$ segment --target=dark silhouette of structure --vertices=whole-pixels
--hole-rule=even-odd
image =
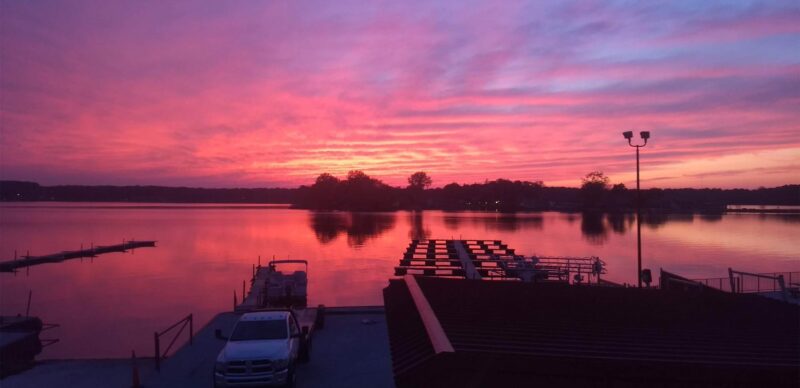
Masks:
[[[642,270],[641,247],[641,205],[640,182],[639,153],[639,149],[647,145],[647,141],[650,137],[650,131],[644,131],[640,132],[640,136],[644,141],[644,143],[640,145],[635,145],[631,142],[633,135],[633,131],[627,131],[623,133],[624,138],[628,140],[628,144],[636,149],[636,203],[637,225],[637,265],[638,273],[637,271],[638,287],[642,288]]]
[[[572,286],[561,284],[465,280],[406,275],[392,280],[383,291],[395,381],[398,387],[440,386],[481,386],[638,387],[647,386],[670,387],[795,387],[800,378],[800,307],[754,295],[730,294],[717,291],[664,290],[595,286]]]

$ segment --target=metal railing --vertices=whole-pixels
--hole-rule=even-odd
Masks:
[[[729,269],[729,277],[694,279],[691,280],[713,288],[732,293],[740,293],[785,292],[789,289],[795,289],[800,287],[800,272],[750,273]]]
[[[189,344],[193,344],[193,314],[189,314],[189,315],[162,331],[154,333],[155,355],[155,366],[157,371],[160,371],[161,360],[166,359],[169,352],[176,341],[188,324],[189,330]],[[180,327],[163,353],[160,350],[160,337],[163,336],[179,326],[180,326]]]

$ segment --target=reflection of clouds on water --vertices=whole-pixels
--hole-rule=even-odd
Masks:
[[[776,220],[788,223],[800,223],[800,214],[760,214],[760,219],[765,220]]]
[[[390,213],[329,212],[311,212],[309,222],[319,242],[325,244],[330,243],[343,233],[347,235],[347,242],[349,246],[357,247],[363,246],[366,241],[372,238],[375,238],[393,228],[396,221],[396,213]]]

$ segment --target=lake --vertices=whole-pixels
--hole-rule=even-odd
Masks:
[[[13,259],[15,253],[37,255],[97,245],[109,245],[132,239],[159,241],[156,247],[32,267],[15,273],[0,273],[0,315],[24,314],[29,291],[32,295],[31,314],[62,326],[42,333],[43,338],[60,338],[60,342],[45,349],[40,358],[81,358],[128,357],[133,349],[140,355],[153,355],[152,335],[192,312],[197,330],[217,313],[232,308],[234,290],[241,295],[242,281],[249,278],[260,254],[262,263],[273,257],[309,260],[309,305],[324,304],[331,306],[382,304],[382,292],[411,238],[501,239],[524,255],[598,256],[607,263],[607,280],[634,284],[636,271],[636,227],[634,215],[584,215],[552,212],[513,214],[439,211],[374,213],[321,212],[291,209],[284,206],[223,205],[7,203],[0,206],[0,259]],[[800,271],[800,214],[729,214],[712,216],[692,215],[663,215],[643,217],[643,266],[657,274],[659,267],[691,278],[726,277],[728,267],[751,272]]]

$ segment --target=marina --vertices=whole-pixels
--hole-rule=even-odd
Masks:
[[[66,2],[0,1],[0,325],[0,388],[333,387],[800,388],[800,108],[800,8],[796,2],[753,0],[742,2],[515,1],[435,2],[226,1],[158,2],[78,0]]]
[[[729,269],[728,280],[690,279],[662,270],[655,286],[641,289],[603,281],[600,276],[607,274],[600,257],[558,257],[526,256],[499,240],[430,240],[411,240],[383,293],[383,306],[308,306],[308,286],[313,283],[307,260],[273,260],[253,265],[248,288],[243,286],[230,311],[218,313],[195,334],[191,315],[155,335],[155,357],[133,355],[126,371],[121,360],[83,361],[84,377],[73,377],[76,387],[88,383],[99,368],[119,382],[129,375],[134,387],[198,387],[215,385],[210,373],[217,368],[227,338],[241,320],[250,315],[290,312],[302,330],[301,344],[307,348],[291,371],[296,387],[342,386],[410,386],[472,383],[513,385],[532,381],[576,387],[600,381],[616,386],[661,385],[745,386],[763,381],[772,386],[789,386],[796,381],[800,332],[794,323],[799,319],[797,273],[753,274]],[[16,382],[43,382],[67,372],[77,361],[45,362],[22,374],[4,380],[15,386],[32,386]],[[218,377],[244,379],[251,373],[230,367]],[[478,361],[481,367],[464,369],[467,360]],[[764,279],[764,286],[751,287],[752,279]],[[580,373],[563,365],[581,364]],[[169,352],[176,340],[183,344],[176,351]]]

